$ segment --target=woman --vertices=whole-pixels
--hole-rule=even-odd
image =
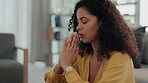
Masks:
[[[45,74],[45,79],[46,83],[100,83],[135,83],[134,72],[133,64],[132,62],[132,58],[136,56],[138,54],[138,50],[136,42],[134,37],[132,33],[113,3],[111,1],[107,0],[81,0],[76,4],[73,15],[70,21],[69,29],[73,29],[74,33],[68,38],[65,39],[64,42],[60,56],[59,62],[55,67],[54,69],[50,71]],[[78,41],[79,38],[79,43]]]

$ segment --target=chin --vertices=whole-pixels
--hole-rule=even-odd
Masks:
[[[89,43],[91,42],[83,39],[82,38],[83,43]]]

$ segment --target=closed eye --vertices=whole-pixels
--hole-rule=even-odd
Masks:
[[[86,24],[88,22],[87,18],[82,18],[81,20],[83,24]]]
[[[80,23],[86,24],[88,21],[89,20],[85,17],[81,17],[79,21],[77,18],[78,25]]]
[[[88,22],[86,21],[82,21],[83,24],[86,24]]]

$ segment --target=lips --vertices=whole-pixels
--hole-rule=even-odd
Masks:
[[[84,34],[79,33],[79,37],[82,38],[83,38]]]

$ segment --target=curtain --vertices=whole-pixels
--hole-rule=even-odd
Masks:
[[[17,24],[18,18],[17,16],[19,15],[17,15],[18,13],[18,6],[17,8],[18,4],[17,0],[0,0],[0,33],[12,33],[16,34],[17,25],[19,24]]]
[[[0,0],[0,33],[13,33],[15,36],[15,45],[21,47],[30,49],[29,50],[29,54],[30,54],[31,42],[31,33],[32,27],[31,29],[32,25],[31,26],[32,18],[32,0]],[[20,60],[18,61],[23,62],[23,58],[22,58],[23,56],[17,58]],[[22,52],[18,52],[18,54],[23,55]]]

